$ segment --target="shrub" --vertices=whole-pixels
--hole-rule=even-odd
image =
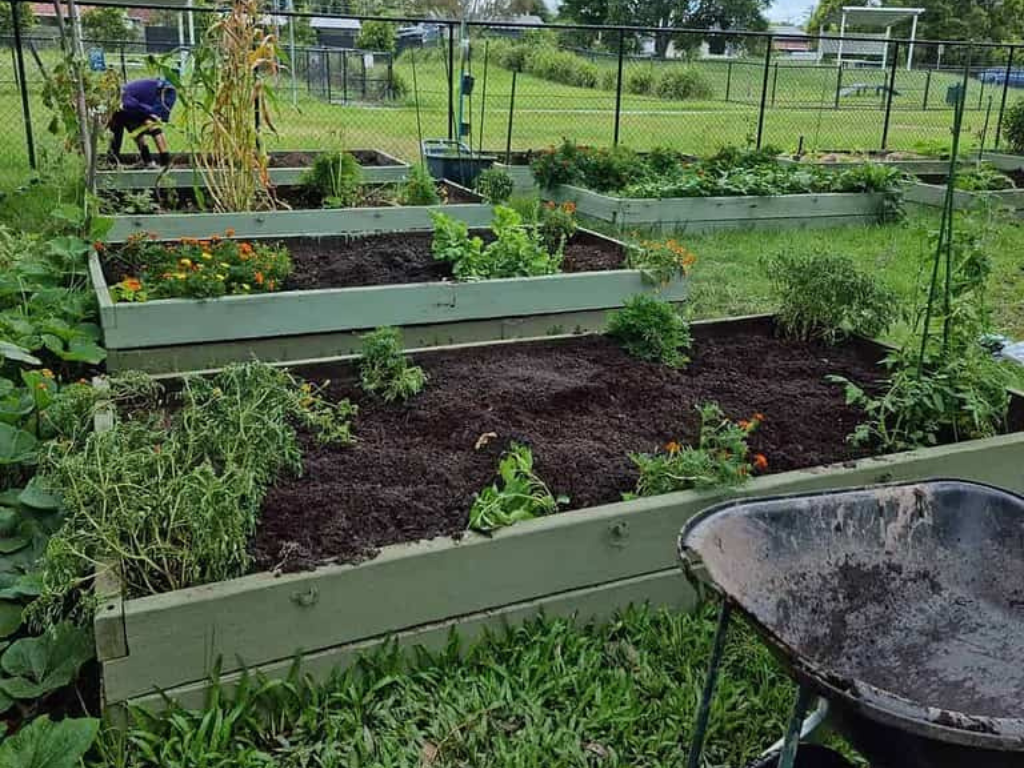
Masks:
[[[1015,188],[1011,178],[989,164],[983,164],[974,168],[958,173],[955,180],[955,188],[967,191],[997,191]]]
[[[365,392],[379,396],[387,403],[399,399],[405,401],[422,390],[427,378],[422,368],[418,366],[410,366],[403,352],[398,328],[384,327],[362,337],[362,347],[359,365],[361,386]]]
[[[580,157],[583,151],[575,142],[568,139],[564,139],[557,148],[553,146],[546,150],[539,153],[531,162],[531,168],[535,179],[542,189],[550,189],[560,184],[572,184],[581,180],[582,172],[579,162]]]
[[[710,99],[713,94],[711,83],[707,76],[694,67],[688,66],[677,67],[673,66],[664,71],[658,79],[655,88],[656,95],[664,99],[682,100],[689,99]]]
[[[748,437],[760,424],[764,417],[757,412],[748,420],[734,422],[725,417],[720,407],[715,402],[697,405],[701,424],[697,446],[682,446],[675,441],[668,442],[664,451],[654,454],[631,454],[631,459],[640,473],[633,496],[651,496],[691,489],[703,489],[734,486],[744,482],[754,470],[767,469],[767,459],[761,454],[755,454],[752,465],[748,460]]]
[[[561,252],[578,229],[578,223],[575,216],[576,208],[575,204],[571,202],[566,202],[559,204],[549,202],[539,208],[537,215],[539,222],[539,231],[546,250],[550,252]]]
[[[645,361],[662,363],[671,367],[681,367],[690,361],[680,350],[689,350],[692,340],[688,323],[671,304],[644,294],[640,294],[627,299],[624,308],[609,315],[607,335],[614,339],[630,354]]]
[[[394,23],[385,21],[370,20],[362,22],[356,41],[356,46],[361,49],[376,52],[394,53],[396,46],[396,32]]]
[[[347,152],[323,152],[316,157],[311,167],[302,174],[301,184],[308,189],[327,207],[333,208],[355,206],[358,202],[361,194],[362,170],[354,156]]]
[[[587,188],[600,192],[616,192],[641,179],[646,175],[646,166],[635,151],[621,146],[611,148],[581,148],[578,161],[581,172],[582,181]]]
[[[600,79],[600,71],[596,65],[573,53],[550,47],[542,47],[531,50],[525,61],[526,71],[535,76],[552,81],[583,88],[596,88]]]
[[[391,99],[400,100],[406,98],[411,92],[410,86],[403,75],[396,69],[392,68],[391,75],[391,79],[386,97]]]
[[[411,168],[407,179],[400,189],[399,194],[399,200],[402,205],[436,205],[441,202],[434,179],[423,164],[417,164]]]
[[[513,43],[509,41],[498,40],[491,42],[488,55],[493,58],[500,67],[514,71],[526,71],[527,58],[531,50],[530,46],[520,43]]]
[[[534,472],[532,451],[528,447],[512,442],[509,449],[501,458],[498,471],[501,487],[496,483],[484,489],[475,499],[469,514],[469,525],[471,529],[485,532],[556,512],[560,504],[568,504],[568,497],[555,498],[547,487]]]
[[[898,318],[898,300],[894,293],[878,283],[874,277],[858,270],[853,261],[845,255],[828,253],[817,254],[780,253],[764,260],[762,266],[779,306],[777,317],[779,326],[785,335],[800,340],[821,340],[831,344],[851,333],[860,333],[872,337],[881,334]]]
[[[604,90],[609,90],[613,91],[617,90],[618,82],[618,74],[617,69],[604,69],[601,73],[600,88]]]
[[[1011,149],[1017,153],[1024,153],[1024,98],[1018,100],[1006,110],[1003,119],[1003,134]]]
[[[643,95],[650,95],[654,87],[655,77],[653,69],[649,67],[644,68],[631,71],[626,78],[624,85],[625,90],[629,93]]]
[[[486,202],[493,204],[503,204],[508,202],[514,190],[514,181],[508,173],[498,168],[490,168],[481,172],[475,181],[475,188],[484,198]]]

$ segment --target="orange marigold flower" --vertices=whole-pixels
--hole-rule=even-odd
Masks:
[[[762,471],[766,470],[768,466],[768,462],[766,457],[762,453],[757,453],[754,457],[753,465],[757,470]]]
[[[737,424],[740,428],[745,431],[749,431],[752,425],[750,421],[742,419],[737,422]]]
[[[250,243],[246,242],[242,242],[239,246],[240,253],[247,256],[253,254],[253,249]]]
[[[668,453],[673,454],[677,454],[680,450],[680,444],[675,440],[669,442],[665,445],[665,449]]]
[[[93,249],[97,252],[101,253],[106,249],[103,243],[99,241],[95,241],[93,244]]]
[[[576,209],[576,204],[570,201],[563,204],[563,210],[567,213],[571,213],[569,214],[575,213]]]
[[[121,281],[121,287],[125,290],[135,292],[142,290],[142,284],[139,279],[132,277],[127,277]]]
[[[262,271],[256,271],[254,275],[254,280],[258,285],[262,285],[264,282],[264,275]]]
[[[753,416],[753,419],[759,422],[766,420],[764,414],[760,412],[756,412]]]
[[[231,238],[229,237],[234,237],[236,230],[230,227],[225,230],[225,236]]]

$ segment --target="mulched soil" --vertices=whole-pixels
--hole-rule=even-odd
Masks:
[[[270,152],[269,165],[273,168],[283,168],[306,167],[312,164],[313,160],[319,152],[290,151],[288,152]],[[350,152],[362,166],[386,166],[395,165],[394,161],[388,159],[371,150],[355,150]],[[171,153],[171,166],[175,168],[186,168],[191,167],[191,155],[187,153]],[[130,170],[135,166],[141,164],[141,157],[136,154],[125,154],[121,169]],[[117,170],[113,165],[105,165],[104,170]]]
[[[358,239],[334,238],[303,238],[283,241],[292,254],[294,269],[285,286],[285,290],[305,290],[321,288],[400,284],[446,280],[452,277],[449,265],[435,261],[431,252],[432,233],[395,233]],[[615,243],[581,231],[566,246],[562,272],[600,271],[623,268],[624,250]],[[494,239],[488,232],[477,232],[486,240]]]
[[[332,237],[314,238],[285,238],[279,241],[288,248],[293,260],[293,272],[282,290],[304,290],[442,281],[452,279],[451,266],[434,260],[431,250],[432,232],[416,232],[375,235],[363,238]],[[587,232],[577,232],[566,247],[562,270],[567,273],[624,269],[625,250],[616,243]],[[117,248],[112,247],[104,260],[104,273],[109,285],[113,285],[129,275],[130,270],[117,261]],[[488,231],[477,231],[486,241],[494,238]]]
[[[730,328],[694,327],[693,361],[681,371],[637,361],[604,337],[597,336],[423,354],[417,359],[430,377],[425,390],[406,404],[386,405],[362,395],[351,368],[341,364],[304,371],[312,381],[326,381],[329,398],[349,397],[361,407],[354,426],[359,442],[348,448],[322,446],[310,435],[301,435],[305,469],[302,478],[280,480],[265,499],[260,527],[251,547],[258,570],[302,569],[328,561],[359,561],[386,545],[441,536],[459,536],[465,529],[474,494],[494,480],[498,459],[513,439],[532,447],[538,473],[555,494],[568,494],[573,509],[615,502],[634,487],[637,475],[628,454],[654,451],[671,440],[693,443],[698,431],[696,404],[714,400],[735,420],[761,411],[767,419],[750,440],[752,450],[766,455],[770,473],[857,459],[867,452],[851,447],[845,439],[862,417],[858,409],[845,405],[843,387],[824,381],[826,374],[839,374],[869,386],[881,379],[877,348],[856,344],[834,347],[781,341],[769,323],[757,322]],[[474,447],[488,433],[496,435],[479,450]]]

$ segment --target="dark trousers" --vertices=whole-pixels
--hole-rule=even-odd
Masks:
[[[113,135],[110,148],[110,154],[119,159],[125,131],[134,132],[147,123],[148,117],[118,109],[111,118],[109,125]],[[155,136],[161,134],[162,130],[157,124],[138,136],[138,146],[142,160],[147,163],[151,161],[152,157],[149,149],[141,139],[144,135]]]

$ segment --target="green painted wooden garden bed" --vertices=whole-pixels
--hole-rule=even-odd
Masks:
[[[218,213],[171,213],[112,216],[113,223],[106,239],[112,243],[123,242],[134,234],[151,233],[161,240],[222,236],[230,227],[238,238],[261,238],[290,237],[321,234],[357,234],[432,229],[431,212],[440,212],[465,222],[472,227],[487,227],[493,218],[493,208],[473,192],[450,182],[444,182],[447,187],[472,202],[425,206],[397,206],[327,209],[307,209]]]
[[[1024,209],[1024,189],[1010,189],[994,191],[972,191],[956,190],[954,194],[954,207],[959,210],[972,209],[988,203],[994,203],[999,206],[1011,208],[1019,213]],[[905,200],[909,203],[929,207],[942,208],[946,194],[946,185],[916,181],[905,188]]]
[[[468,533],[460,540],[438,539],[385,547],[376,558],[357,565],[325,565],[313,571],[278,575],[263,573],[160,595],[122,600],[115,583],[102,584],[95,624],[98,657],[102,665],[105,706],[115,708],[127,702],[160,708],[164,703],[159,690],[189,706],[200,703],[209,672],[220,662],[223,680],[230,684],[244,668],[283,678],[301,651],[305,671],[319,678],[349,664],[361,653],[394,638],[402,644],[435,647],[446,642],[451,629],[468,636],[545,612],[602,618],[633,602],[686,609],[696,598],[677,566],[675,544],[679,528],[694,514],[723,498],[808,491],[941,476],[986,482],[1024,492],[1024,432],[1003,436],[760,477],[736,489],[710,492],[687,491],[567,512],[502,529],[489,536]],[[1018,425],[1024,417],[1024,395],[1013,394],[1011,423]],[[764,322],[763,317],[719,321],[719,325]]]
[[[164,173],[160,170],[136,169],[102,170],[97,173],[97,188],[103,190],[134,190],[153,189],[159,182],[160,188],[190,188],[201,182],[201,178],[189,167],[173,167]],[[406,180],[410,165],[380,150],[355,150],[357,156],[373,155],[372,161],[361,165],[363,182],[369,184],[397,183]],[[284,167],[278,166],[269,168],[270,180],[275,186],[298,185],[309,166]],[[320,152],[307,152],[312,157]],[[290,155],[294,152],[270,154]]]
[[[637,228],[668,232],[678,230],[694,233],[727,229],[811,227],[877,223],[882,217],[884,196],[879,193],[824,193],[764,196],[706,197],[648,199],[620,198],[571,185],[558,185],[547,193],[557,202],[574,202],[580,215],[592,217],[625,228]]]
[[[450,281],[276,292],[205,299],[164,299],[138,303],[113,303],[98,255],[91,255],[90,274],[99,304],[109,371],[131,369],[155,372],[202,370],[252,358],[284,362],[350,354],[360,347],[359,335],[380,326],[403,326],[407,345],[417,347],[603,330],[608,310],[620,308],[628,297],[643,292],[656,292],[666,300],[680,302],[686,298],[687,282],[683,277],[656,287],[636,269],[623,269],[471,282]],[[583,229],[576,236],[613,243],[625,252],[625,244]]]
[[[1001,171],[1011,171],[1024,170],[1024,154],[1015,154],[989,151],[983,153],[982,160],[991,164]]]
[[[896,168],[910,175],[937,175],[947,173],[949,168],[949,160],[922,158],[916,159],[885,160],[868,157],[861,159],[819,160],[811,159],[798,159],[788,156],[776,158],[779,165],[814,166],[834,170],[839,170],[860,165],[873,164],[882,165],[888,168]]]

